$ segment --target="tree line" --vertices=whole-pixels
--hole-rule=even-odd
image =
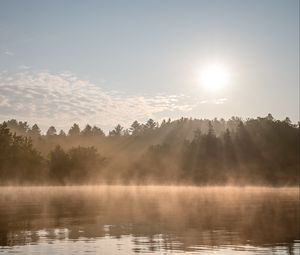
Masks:
[[[199,119],[183,118],[176,120],[164,120],[160,123],[150,119],[145,123],[134,121],[130,127],[126,129],[119,124],[106,135],[100,127],[87,125],[81,130],[76,122],[66,133],[62,130],[58,131],[52,125],[43,135],[37,123],[30,127],[28,123],[15,120],[4,121],[0,126],[0,184],[5,185],[32,185],[49,184],[53,185],[114,183],[131,184],[180,184],[203,185],[297,185],[299,181],[299,124],[292,124],[288,117],[284,120],[275,120],[270,113],[267,117],[243,120],[237,117],[233,117],[228,120],[220,119]]]

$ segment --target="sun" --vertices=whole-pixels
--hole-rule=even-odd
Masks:
[[[202,86],[206,89],[210,91],[217,91],[223,88],[228,84],[230,80],[230,76],[229,71],[225,68],[227,67],[217,64],[212,64],[214,65],[209,65],[202,69],[200,73],[199,78],[200,81]]]

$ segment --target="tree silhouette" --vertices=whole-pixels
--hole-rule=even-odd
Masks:
[[[114,128],[114,129],[109,132],[109,136],[121,136],[122,134],[123,127],[119,124]]]
[[[96,126],[93,126],[92,131],[92,135],[95,136],[101,137],[105,136],[105,135],[102,129]]]
[[[88,123],[85,128],[81,131],[81,135],[83,135],[85,137],[90,137],[94,134],[92,132],[92,128]]]
[[[34,183],[41,180],[44,176],[43,167],[43,160],[39,153],[33,148],[32,141],[30,137],[24,136],[19,136],[15,134],[17,133],[12,134],[9,129],[7,124],[5,122],[0,125],[0,184],[7,182],[12,183],[28,183],[26,182]]]
[[[145,128],[151,130],[155,129],[158,125],[153,119],[150,119],[146,122],[145,127]]]
[[[142,131],[142,127],[143,128],[141,124],[137,121],[135,120],[131,125],[129,131],[130,129],[130,133],[134,136],[135,136],[139,135]]]
[[[71,171],[70,164],[70,159],[68,154],[64,152],[64,151],[60,146],[56,146],[54,150],[50,152],[49,171],[49,175],[52,182],[61,184],[65,184],[68,180],[67,180],[70,174],[70,169]]]
[[[23,136],[27,135],[28,131],[30,130],[29,126],[27,122],[18,121],[14,119],[7,121],[6,123],[8,127],[12,133],[16,133],[18,135],[23,135]]]
[[[61,137],[66,137],[66,132],[65,134],[64,130],[60,130],[58,135]]]
[[[80,135],[80,129],[78,125],[79,124],[74,123],[72,127],[70,129],[68,133],[69,136],[71,136],[75,137]]]
[[[37,124],[34,124],[30,130],[28,131],[29,135],[35,138],[40,137],[41,135],[41,131]]]
[[[48,136],[52,136],[56,135],[56,128],[53,126],[49,127],[49,129],[47,131],[46,135]]]
[[[148,181],[156,183],[183,183],[199,185],[218,185],[227,184],[250,185],[296,185],[300,181],[298,175],[300,150],[299,145],[299,125],[293,124],[288,118],[282,121],[274,119],[270,113],[265,117],[243,120],[237,117],[233,117],[226,121],[221,119],[195,119],[181,118],[177,120],[163,121],[160,126],[150,118],[144,125],[135,120],[129,129],[125,129],[119,124],[105,136],[104,132],[96,126],[92,128],[89,124],[80,132],[79,126],[75,124],[70,128],[68,136],[61,130],[58,136],[54,127],[50,127],[45,135],[41,134],[37,123],[30,128],[27,122],[19,122],[15,120],[10,120],[0,125],[0,184],[13,183],[27,183],[80,184],[100,181],[112,183],[118,181],[144,183]]]

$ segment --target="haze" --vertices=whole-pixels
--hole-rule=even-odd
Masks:
[[[13,118],[33,123],[39,120],[40,127],[45,131],[51,125],[66,129],[76,121],[82,126],[88,123],[99,126],[107,131],[117,123],[128,126],[135,120],[143,122],[150,118],[160,121],[164,118],[194,117],[199,118],[228,118],[232,116],[249,117],[266,116],[270,111],[275,118],[283,120],[288,115],[295,124],[299,119],[299,0],[282,1],[278,0],[253,1],[91,1],[87,3],[80,1],[5,1],[0,2],[0,117],[2,121]],[[201,70],[216,63],[224,66],[233,74],[226,88],[212,92],[200,85],[197,76]]]
[[[300,124],[299,109],[299,0],[48,0],[0,0],[0,254],[58,254],[121,254],[218,254],[242,255],[271,254],[294,255],[300,252],[299,189]]]

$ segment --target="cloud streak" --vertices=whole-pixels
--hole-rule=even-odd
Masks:
[[[3,52],[5,53],[4,54],[9,56],[13,56],[16,54],[14,52],[7,50]]]
[[[223,104],[229,99],[225,98],[218,98],[220,99],[205,100],[200,101],[201,104],[217,104],[215,105]]]
[[[69,128],[72,123],[76,122],[82,126],[88,123],[98,125],[106,130],[118,123],[127,126],[131,124],[134,120],[144,121],[149,118],[155,118],[156,114],[172,112],[183,112],[191,111],[197,104],[191,103],[188,97],[183,95],[158,95],[154,96],[134,95],[128,95],[113,91],[105,91],[98,86],[86,80],[83,80],[72,74],[68,73],[53,74],[47,71],[39,72],[34,72],[29,70],[25,70],[18,73],[11,75],[7,73],[0,73],[0,118],[4,120],[12,118],[16,118],[20,120],[27,120],[32,124],[36,122],[40,123],[42,127],[46,128],[47,126],[55,124],[57,128]]]

